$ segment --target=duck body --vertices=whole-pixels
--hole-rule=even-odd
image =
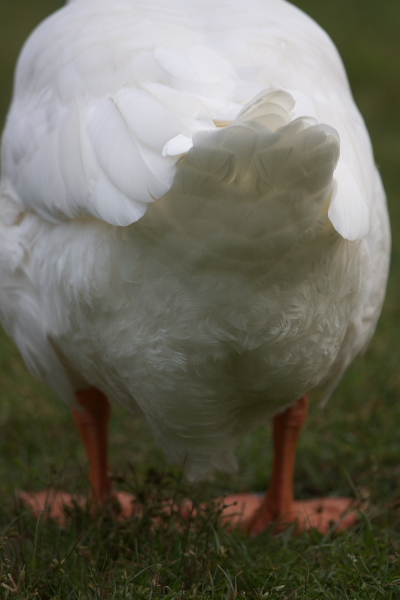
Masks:
[[[339,56],[329,38],[311,19],[283,0],[222,0],[217,3],[174,0],[164,4],[126,0],[75,0],[46,20],[27,41],[18,65],[13,101],[3,137],[0,224],[0,306],[2,321],[31,371],[46,381],[64,400],[73,404],[76,390],[96,387],[108,397],[144,417],[159,444],[171,460],[185,462],[190,478],[204,478],[212,468],[230,471],[235,467],[234,448],[241,435],[282,411],[318,385],[327,383],[328,394],[352,360],[368,344],[380,313],[387,279],[390,238],[386,201],[365,125],[354,103]]]

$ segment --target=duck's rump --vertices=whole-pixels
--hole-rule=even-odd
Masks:
[[[3,324],[17,344],[29,369],[44,379],[62,398],[73,403],[74,390],[94,385],[116,401],[142,414],[170,459],[186,462],[190,476],[202,477],[213,467],[229,469],[234,465],[233,450],[240,435],[282,409],[329,377],[335,382],[373,333],[384,295],[390,241],[385,200],[364,124],[353,102],[340,60],[329,38],[310,19],[286,3],[277,0],[246,2],[171,1],[163,7],[124,0],[76,0],[42,25],[26,45],[18,67],[13,103],[3,138],[0,225],[0,309]]]
[[[371,266],[365,240],[350,242],[338,234],[327,216],[339,146],[336,135],[328,128],[299,119],[274,133],[258,122],[242,123],[196,139],[194,147],[181,159],[171,191],[150,206],[142,219],[128,227],[114,227],[93,219],[81,219],[55,227],[32,215],[26,215],[26,227],[31,229],[30,260],[25,274],[33,281],[31,302],[40,310],[43,334],[65,375],[54,384],[54,374],[35,348],[36,359],[50,384],[66,397],[76,388],[94,386],[131,410],[137,410],[145,417],[157,440],[171,460],[185,462],[190,477],[204,477],[213,466],[229,471],[234,466],[233,449],[241,435],[301,397],[330,375],[346,337],[363,310],[365,291]],[[351,343],[351,358],[362,347],[374,324],[367,325]],[[27,303],[28,287],[25,281],[22,302]]]

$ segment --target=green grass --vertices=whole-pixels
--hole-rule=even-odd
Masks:
[[[400,184],[400,47],[398,31],[400,4],[394,0],[334,0],[299,0],[295,3],[313,16],[334,38],[345,62],[356,100],[370,129],[376,156],[388,194],[393,230],[393,254],[388,295],[377,333],[366,355],[356,360],[323,412],[315,401],[300,445],[296,473],[296,496],[311,497],[321,494],[349,494],[370,501],[370,509],[355,529],[339,535],[322,536],[314,531],[294,538],[291,530],[275,536],[270,531],[252,540],[220,528],[217,508],[199,512],[189,525],[176,515],[160,518],[156,527],[152,516],[159,514],[163,498],[191,496],[198,503],[227,491],[263,490],[267,487],[270,464],[270,432],[262,429],[245,438],[238,449],[240,471],[234,478],[217,476],[208,483],[192,487],[181,481],[179,469],[167,467],[144,425],[131,419],[123,410],[114,410],[111,429],[111,463],[118,487],[137,493],[145,502],[145,517],[120,524],[111,508],[94,517],[79,508],[72,512],[67,529],[33,517],[15,501],[16,489],[35,490],[50,485],[74,491],[87,491],[85,458],[68,410],[45,386],[30,377],[12,343],[3,334],[0,343],[0,599],[94,599],[207,598],[330,599],[400,599],[400,401],[400,311],[398,307],[400,280],[400,215],[397,195]],[[0,7],[0,124],[10,99],[13,64],[28,32],[47,14],[61,5],[57,0],[2,0]]]

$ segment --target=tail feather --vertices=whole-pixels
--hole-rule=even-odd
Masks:
[[[263,99],[258,98],[240,113],[236,121],[230,126],[212,133],[202,132],[194,136],[194,146],[180,161],[172,188],[166,196],[172,198],[185,196],[187,203],[199,201],[203,203],[218,201],[221,212],[227,213],[249,208],[257,204],[266,212],[260,217],[271,232],[286,228],[288,224],[287,211],[291,212],[290,220],[298,222],[305,219],[315,219],[328,211],[328,204],[333,188],[333,174],[339,158],[339,139],[335,130],[327,125],[316,124],[315,119],[299,118],[291,122],[288,110],[291,106],[289,94],[281,92],[267,95]],[[278,119],[282,124],[275,131],[269,120],[272,115],[275,126]],[[277,100],[281,101],[278,114],[271,112],[271,105],[278,106]]]
[[[200,132],[194,136],[192,149],[181,159],[171,192],[176,193],[192,194],[208,199],[218,194],[236,196],[241,195],[243,202],[250,202],[257,198],[270,203],[272,212],[274,202],[292,206],[296,219],[317,218],[322,212],[327,213],[332,225],[341,236],[348,240],[361,239],[369,230],[369,213],[366,201],[349,169],[339,161],[340,141],[336,130],[309,117],[301,117],[292,121],[290,112],[295,104],[291,95],[286,92],[273,90],[259,95],[242,110],[233,124],[215,132]]]

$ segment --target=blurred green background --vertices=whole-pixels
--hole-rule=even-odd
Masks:
[[[400,422],[400,325],[400,312],[398,306],[400,278],[399,244],[400,124],[399,110],[400,104],[400,2],[396,0],[333,0],[299,0],[294,3],[312,16],[331,36],[338,47],[346,67],[356,101],[365,119],[372,138],[376,158],[388,195],[393,231],[393,254],[387,299],[377,333],[365,357],[358,358],[348,372],[326,408],[322,411],[315,401],[300,447],[296,477],[296,492],[304,497],[320,493],[355,493],[371,497],[383,511],[398,495],[400,444],[398,431]],[[68,489],[85,488],[85,459],[68,409],[41,384],[30,377],[11,342],[2,334],[0,340],[0,494],[9,495],[16,488],[40,488],[56,479]],[[11,95],[14,64],[22,44],[33,27],[47,15],[63,4],[57,0],[0,0],[0,122],[2,126]],[[128,418],[123,411],[115,409],[111,434],[112,466],[115,473],[125,472],[129,463],[140,471],[143,465],[162,465],[163,460],[143,425]],[[217,493],[220,489],[264,489],[268,481],[270,458],[270,433],[260,429],[244,439],[238,451],[240,471],[234,478],[219,478],[210,484]]]

